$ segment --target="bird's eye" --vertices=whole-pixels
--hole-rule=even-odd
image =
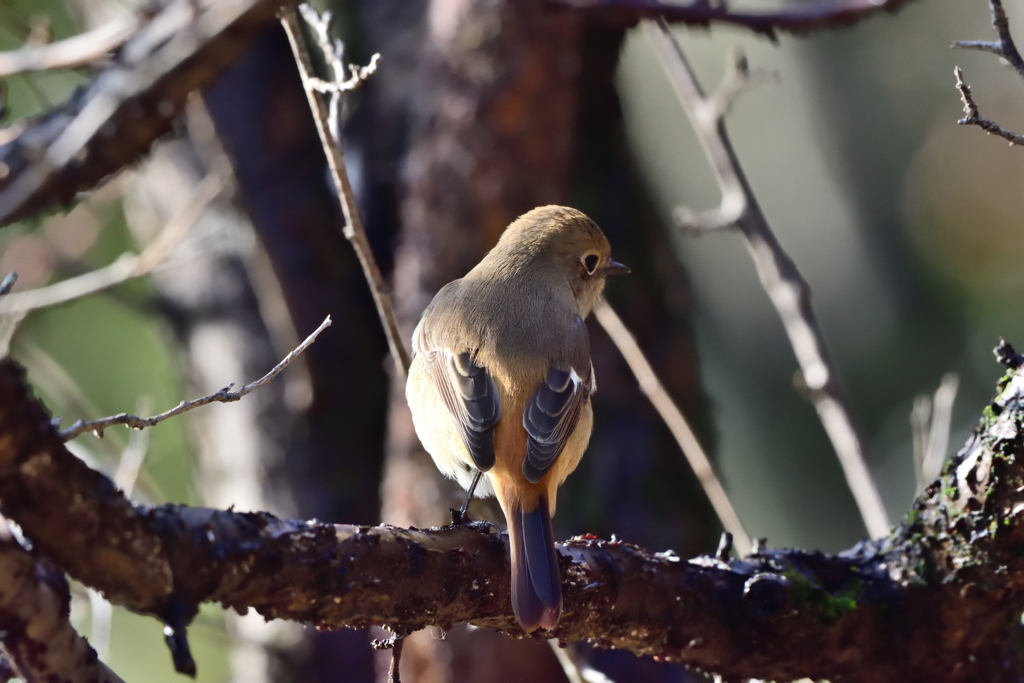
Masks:
[[[593,274],[598,266],[599,261],[599,257],[595,254],[589,254],[583,257],[582,262],[588,274]]]

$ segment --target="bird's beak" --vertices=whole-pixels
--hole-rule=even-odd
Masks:
[[[631,271],[629,267],[614,260],[609,260],[603,269],[603,270],[606,275],[629,274]]]

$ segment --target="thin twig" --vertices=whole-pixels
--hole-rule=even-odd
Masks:
[[[307,4],[302,4],[299,8],[303,18],[315,31],[318,44],[333,73],[333,81],[326,81],[314,77],[309,80],[309,85],[322,94],[330,95],[329,104],[328,127],[335,144],[340,150],[342,145],[341,121],[342,94],[356,89],[368,78],[375,73],[380,57],[379,53],[373,54],[368,65],[361,67],[351,63],[348,68],[352,76],[346,77],[346,68],[344,62],[344,42],[331,36],[333,17],[331,11],[325,11],[322,15]]]
[[[1014,68],[1020,77],[1024,79],[1024,60],[1016,47],[1010,32],[1008,18],[1002,4],[1002,0],[989,0],[991,19],[992,25],[998,37],[998,42],[980,41],[955,41],[951,46],[955,48],[978,50],[993,53],[1006,60],[1008,64]]]
[[[388,683],[401,683],[400,670],[400,664],[401,656],[404,645],[404,638],[396,638],[392,647],[392,657],[389,669],[388,678]]]
[[[67,39],[44,45],[27,45],[18,49],[0,53],[0,78],[7,78],[22,73],[59,69],[74,68],[94,62],[106,56],[122,45],[136,32],[143,22],[143,17],[136,13],[125,13],[95,29]]]
[[[980,116],[978,108],[971,94],[971,88],[964,82],[961,68],[957,65],[954,70],[956,81],[956,87],[960,94],[964,107],[965,116],[956,122],[960,125],[974,125],[980,127],[988,133],[1001,137],[1008,141],[1011,146],[1018,145],[1024,145],[1024,137],[1006,129],[990,119]]]
[[[959,377],[954,373],[947,373],[942,378],[939,386],[934,395],[931,423],[928,442],[924,460],[925,472],[933,478],[937,478],[946,459],[952,423],[952,412],[959,385]]]
[[[725,530],[732,535],[738,552],[742,556],[748,553],[751,547],[750,539],[732,505],[707,456],[685,418],[662,384],[634,338],[612,307],[603,299],[594,307],[594,314],[630,367],[640,386],[674,436],[710,501]]]
[[[726,218],[710,226],[681,223],[687,229],[735,226],[743,233],[763,286],[779,314],[801,369],[802,379],[836,452],[869,534],[876,538],[887,535],[890,524],[883,503],[865,462],[861,440],[853,424],[850,410],[812,307],[810,287],[771,229],[746,178],[726,131],[720,98],[706,96],[667,23],[644,21],[647,33],[702,143],[714,170],[722,193],[722,199],[717,215]],[[741,79],[747,73],[741,60],[733,59],[733,69]]]
[[[201,406],[216,402],[226,403],[236,401],[253,391],[269,383],[300,354],[314,342],[321,332],[331,325],[331,319],[329,315],[319,327],[263,377],[232,392],[233,382],[216,393],[188,401],[182,401],[178,406],[152,417],[144,418],[124,413],[90,421],[79,420],[60,433],[65,442],[87,432],[95,432],[97,436],[102,437],[103,430],[111,426],[122,424],[134,429],[142,429],[153,426],[167,419]]]
[[[285,8],[282,13],[282,23],[288,36],[328,163],[333,181],[342,206],[345,219],[344,235],[353,246],[360,263],[378,311],[399,376],[403,382],[408,372],[410,357],[402,341],[392,306],[389,290],[378,267],[364,229],[344,162],[340,146],[332,140],[328,113],[320,97],[311,61],[297,16],[293,8]],[[325,54],[334,55],[334,48],[329,44],[323,47]]]
[[[1008,18],[1001,0],[989,0],[991,23],[999,41],[956,41],[952,44],[953,48],[983,51],[997,55],[1013,67],[1020,77],[1024,79],[1024,61],[1014,42],[1010,31]],[[980,116],[978,108],[973,100],[970,87],[964,82],[961,67],[955,66],[956,87],[960,94],[964,107],[965,116],[956,122],[960,125],[976,125],[988,133],[1004,138],[1011,146],[1024,144],[1024,136],[1018,135],[987,118]]]
[[[110,265],[48,286],[9,295],[0,300],[0,316],[9,316],[23,314],[29,311],[61,304],[108,289],[125,281],[147,275],[168,255],[173,248],[202,215],[206,208],[222,190],[226,182],[226,176],[223,170],[211,170],[198,184],[185,207],[172,218],[140,254],[125,253]]]

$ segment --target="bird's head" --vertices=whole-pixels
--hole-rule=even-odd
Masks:
[[[567,281],[575,295],[582,318],[588,315],[603,289],[608,275],[628,273],[630,268],[612,260],[610,243],[595,222],[578,210],[560,206],[543,206],[522,215],[506,229],[493,253],[509,266],[544,280]]]

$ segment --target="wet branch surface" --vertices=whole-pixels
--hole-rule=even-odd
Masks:
[[[730,563],[710,556],[684,561],[670,552],[657,554],[630,544],[579,536],[559,546],[566,609],[554,635],[565,642],[581,640],[679,661],[727,676],[787,680],[803,676],[837,681],[1016,680],[1018,673],[1012,647],[1024,601],[1024,470],[1020,463],[1024,373],[1017,355],[1004,347],[1002,360],[1012,366],[974,436],[916,503],[907,521],[888,538],[833,555],[795,550],[762,550]],[[116,603],[158,617],[181,632],[203,601],[331,628],[383,625],[401,635],[433,624],[445,629],[464,622],[522,636],[510,609],[507,539],[485,525],[420,530],[280,520],[266,513],[241,513],[170,505],[152,508],[130,503],[108,479],[69,454],[42,406],[29,394],[21,369],[10,361],[0,362],[0,500],[4,514],[19,524],[37,552]]]

